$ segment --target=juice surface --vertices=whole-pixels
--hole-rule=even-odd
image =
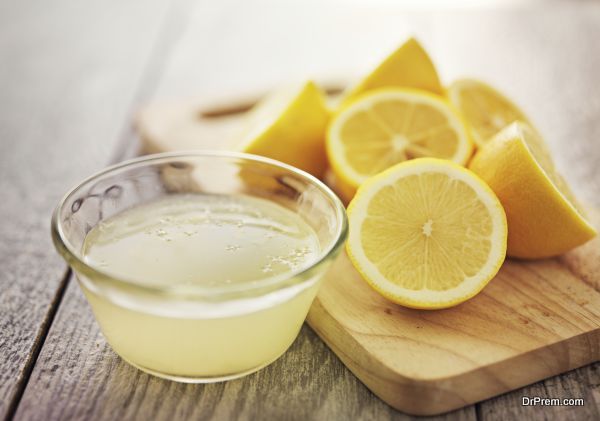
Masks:
[[[321,250],[317,234],[298,214],[267,200],[245,196],[191,195],[171,196],[127,210],[103,221],[89,232],[82,248],[86,261],[117,278],[153,285],[199,285],[210,288],[236,283],[254,283],[269,277],[288,273],[313,263]],[[279,357],[294,341],[317,291],[319,276],[297,285],[262,296],[243,298],[224,303],[171,302],[168,297],[150,303],[132,296],[107,296],[95,288],[93,282],[81,276],[82,286],[105,336],[115,351],[125,359],[142,369],[163,377],[185,381],[210,381],[236,377],[258,369]],[[204,306],[219,309],[218,315],[204,313]]]
[[[239,195],[199,195],[176,195],[130,209],[103,221],[91,230],[84,241],[83,252],[87,263],[115,276],[148,284],[198,284],[206,286],[219,286],[233,283],[252,282],[291,271],[311,263],[319,253],[319,244],[315,232],[299,215],[279,205],[264,199]]]

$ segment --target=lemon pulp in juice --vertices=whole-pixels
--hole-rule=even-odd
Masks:
[[[318,235],[299,215],[271,201],[243,195],[213,195],[192,194],[171,196],[124,211],[101,222],[88,233],[82,248],[87,263],[116,278],[150,286],[192,291],[201,287],[210,295],[211,290],[232,288],[249,289],[261,287],[267,278],[282,276],[308,266],[315,261],[320,251]],[[317,290],[317,279],[262,294],[238,294],[226,299],[158,298],[141,294],[104,290],[82,277],[82,285],[105,335],[117,353],[133,364],[160,375],[184,378],[213,378],[233,376],[256,369],[274,360],[290,346],[299,330]]]

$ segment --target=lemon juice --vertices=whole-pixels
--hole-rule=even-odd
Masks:
[[[181,380],[216,379],[234,377],[257,369],[273,361],[289,347],[297,335],[316,292],[319,279],[273,285],[311,266],[318,258],[321,250],[317,234],[301,216],[272,201],[243,195],[177,194],[131,208],[102,221],[87,234],[82,250],[86,263],[99,269],[108,277],[146,288],[148,293],[120,291],[81,279],[82,286],[105,335],[117,353],[132,364],[152,373]],[[169,299],[152,294],[157,288]]]

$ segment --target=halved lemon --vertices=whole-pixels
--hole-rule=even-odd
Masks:
[[[467,130],[460,116],[447,101],[441,97],[421,91],[397,88],[387,88],[369,92],[344,108],[333,117],[327,132],[327,155],[337,180],[345,186],[343,190],[354,192],[358,186],[370,177],[398,163],[409,159],[423,157],[433,157],[451,160],[464,166],[472,154],[472,144],[467,134]]]
[[[481,177],[497,195],[505,209],[509,226],[507,255],[522,258],[538,258],[549,257],[561,254],[593,238],[596,234],[595,228],[586,220],[584,211],[565,181],[555,169],[550,153],[536,131],[523,122],[516,122],[503,130],[478,151],[468,167]]]
[[[526,115],[518,106],[500,92],[484,82],[473,79],[461,79],[452,83],[447,91],[448,97],[453,104],[463,115],[471,130],[471,135],[477,146],[481,146],[502,129],[517,120],[528,122]]]
[[[323,177],[327,166],[324,141],[326,128],[329,120],[330,114],[325,102],[324,95],[315,83],[309,81],[303,84],[287,87],[274,92],[256,105],[249,113],[237,148],[245,152],[269,157],[286,163],[306,171],[319,178]]]
[[[496,274],[505,258],[507,235],[506,217],[501,204],[490,188],[472,172],[449,161],[429,158],[422,158],[399,164],[367,180],[358,190],[348,209],[350,228],[347,251],[351,260],[366,281],[378,292],[393,302],[412,308],[435,309],[454,306],[476,295]]]
[[[342,98],[342,103],[346,104],[365,92],[375,89],[387,87],[405,87],[425,90],[437,94],[441,95],[444,91],[439,79],[436,69],[426,51],[416,39],[410,38],[384,60],[369,74],[345,93]]]

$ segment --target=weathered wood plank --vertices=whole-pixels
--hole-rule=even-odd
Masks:
[[[551,6],[543,10],[535,9],[440,13],[405,12],[391,6],[384,8],[357,7],[340,10],[339,5],[325,4],[317,15],[299,6],[279,5],[274,2],[260,2],[269,6],[269,20],[252,2],[224,3],[200,3],[184,36],[178,41],[157,84],[156,97],[179,97],[195,93],[211,97],[259,90],[309,73],[328,76],[367,69],[369,58],[382,55],[406,35],[414,31],[431,50],[446,80],[460,74],[479,76],[495,83],[522,104],[547,136],[562,168],[579,193],[592,200],[598,191],[590,179],[598,176],[598,152],[593,152],[599,126],[592,116],[599,116],[594,68],[598,57],[589,57],[598,35],[598,6]],[[291,349],[276,363],[247,378],[218,385],[182,385],[150,377],[126,365],[108,348],[75,282],[70,283],[16,414],[16,419],[117,419],[166,419],[192,417],[206,419],[409,419],[381,402],[358,381],[307,327]],[[479,418],[496,419],[503,415],[517,419],[532,417],[533,409],[519,406],[521,394],[535,395],[537,390],[547,390],[545,397],[561,392],[575,393],[579,387],[592,411],[598,408],[598,365],[577,370],[572,382],[558,377],[477,405]],[[537,407],[547,419],[568,413],[585,417],[594,412]],[[472,420],[477,417],[473,406],[441,418]],[[578,140],[565,142],[571,132]],[[565,57],[577,66],[569,72],[570,66]],[[575,23],[566,26],[564,19]],[[557,389],[548,388],[553,381]]]
[[[0,184],[2,195],[0,202],[0,374],[0,418],[9,415],[18,399],[60,299],[65,283],[66,266],[54,252],[49,235],[50,214],[61,194],[84,174],[105,165],[127,114],[137,82],[168,4],[168,0],[124,2],[83,2],[60,0],[49,3],[28,1],[4,2],[0,6]]]
[[[500,420],[515,421],[525,419],[535,421],[550,420],[554,419],[568,421],[596,420],[600,419],[599,399],[600,391],[600,364],[598,363],[554,377],[519,390],[482,403],[477,407],[478,419],[485,420]],[[584,406],[522,406],[522,397],[559,398],[584,398]]]

